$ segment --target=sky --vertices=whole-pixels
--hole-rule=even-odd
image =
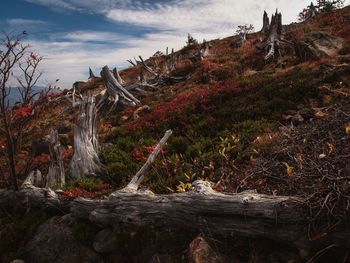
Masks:
[[[0,33],[19,32],[25,30],[29,33],[25,41],[30,44],[31,49],[44,57],[41,69],[44,73],[40,85],[44,86],[58,79],[60,88],[70,88],[75,81],[85,81],[88,77],[88,68],[91,67],[97,76],[104,65],[121,69],[128,67],[127,59],[141,55],[146,58],[159,51],[165,52],[167,47],[177,50],[184,46],[189,33],[199,40],[208,40],[230,36],[234,34],[236,26],[244,24],[253,24],[258,31],[262,26],[262,17],[265,9],[271,15],[277,8],[283,13],[283,23],[288,24],[297,20],[298,13],[306,6],[310,4],[310,0],[209,0],[1,0],[0,19]],[[350,0],[345,3],[349,4]]]

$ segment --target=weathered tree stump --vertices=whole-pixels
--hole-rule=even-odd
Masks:
[[[283,36],[282,19],[282,15],[280,12],[279,14],[277,10],[276,11],[275,15],[272,15],[271,23],[269,27],[268,36],[264,41],[257,46],[257,48],[266,52],[265,60],[268,60],[275,57],[276,53],[277,54],[281,55],[281,50],[289,46],[292,46],[290,42],[285,40]]]
[[[97,138],[97,109],[95,103],[95,97],[89,95],[84,98],[80,107],[80,111],[76,121],[74,136],[74,153],[70,165],[70,172],[69,174],[72,179],[80,179],[89,176],[95,176],[99,174],[102,170],[102,165],[99,159],[98,153],[99,151],[99,146]]]
[[[52,189],[61,188],[65,183],[65,173],[62,155],[62,151],[57,130],[52,129],[50,133],[49,139],[49,143],[50,157],[51,158],[50,163],[49,170],[47,175],[46,186],[47,187],[54,188]]]

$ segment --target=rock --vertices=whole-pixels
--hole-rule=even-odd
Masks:
[[[325,154],[320,154],[319,157],[319,159],[324,159],[328,156]]]
[[[190,262],[195,263],[217,263],[222,262],[222,260],[218,254],[213,250],[205,240],[205,239],[201,237],[197,237],[196,239],[192,241],[189,247],[189,258]]]
[[[60,123],[57,126],[57,130],[59,134],[66,134],[72,131],[72,124],[68,121],[64,121]]]
[[[298,41],[295,45],[295,52],[297,56],[301,61],[318,60],[325,57],[336,55],[343,45],[343,41],[342,39],[324,32],[313,32],[306,35],[302,40]]]
[[[106,229],[104,229],[97,234],[95,238],[95,243],[94,241],[93,246],[94,250],[100,253],[107,253],[111,252],[116,249],[117,242],[116,237],[112,230]]]
[[[34,236],[26,245],[26,249],[29,255],[29,262],[44,263],[48,262],[53,263],[69,262],[74,263],[74,262],[97,263],[104,262],[102,258],[95,252],[91,249],[79,243],[74,237],[70,227],[75,220],[69,215],[61,217],[54,217],[39,227]]]

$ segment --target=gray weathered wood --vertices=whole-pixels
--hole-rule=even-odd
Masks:
[[[95,176],[101,172],[102,165],[100,162],[98,154],[99,150],[99,146],[97,138],[97,109],[95,103],[95,99],[93,96],[89,95],[84,98],[80,108],[79,116],[77,117],[74,134],[74,153],[72,159],[70,163],[70,177],[74,179],[79,179],[83,178],[87,176]]]
[[[167,141],[172,134],[172,130],[168,130],[160,141],[155,148],[148,158],[146,162],[129,183],[123,190],[123,191],[132,192],[136,191],[143,180],[145,175],[152,165],[156,159],[156,158],[161,151],[164,147]]]
[[[136,98],[125,88],[118,81],[113,75],[109,69],[108,66],[104,66],[101,72],[101,76],[104,82],[104,84],[106,88],[106,90],[102,98],[98,103],[97,107],[99,109],[110,101],[112,102],[112,106],[110,110],[113,111],[117,105],[118,102],[124,105],[129,106],[135,106],[140,104],[140,101]]]
[[[281,50],[286,47],[291,45],[291,43],[287,41],[283,38],[282,18],[282,14],[280,13],[276,10],[276,14],[272,15],[271,23],[269,27],[268,36],[262,43],[258,45],[258,48],[262,50],[266,51],[265,61],[275,57],[276,53],[280,55],[281,55]]]
[[[117,68],[115,67],[113,70],[113,74],[114,76],[121,85],[125,85],[126,84],[124,80],[122,79]]]
[[[54,189],[63,187],[65,183],[65,173],[63,161],[61,144],[60,143],[57,130],[53,129],[50,132],[49,141],[50,161],[49,170],[47,175],[46,186]]]

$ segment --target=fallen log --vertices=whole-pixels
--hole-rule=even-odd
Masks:
[[[6,190],[0,190],[0,206],[19,201],[34,206],[45,208],[55,208],[61,211],[70,212],[73,217],[90,221],[105,227],[111,226],[120,227],[127,225],[141,227],[151,227],[160,228],[164,227],[185,228],[214,236],[221,236],[226,237],[239,236],[255,238],[266,238],[285,243],[298,249],[304,255],[311,251],[312,247],[331,243],[340,246],[348,246],[350,233],[344,231],[325,234],[318,240],[309,240],[305,230],[305,223],[307,222],[308,210],[302,198],[287,196],[271,196],[257,193],[253,191],[247,191],[240,193],[219,193],[212,189],[211,182],[197,181],[192,184],[193,188],[190,192],[163,195],[159,195],[147,190],[138,190],[145,174],[170,137],[172,131],[168,131],[159,143],[142,168],[132,179],[128,186],[103,199],[94,200],[81,198],[73,200],[68,200],[54,192],[49,188],[39,188],[33,185],[36,177],[32,174],[18,192]]]

